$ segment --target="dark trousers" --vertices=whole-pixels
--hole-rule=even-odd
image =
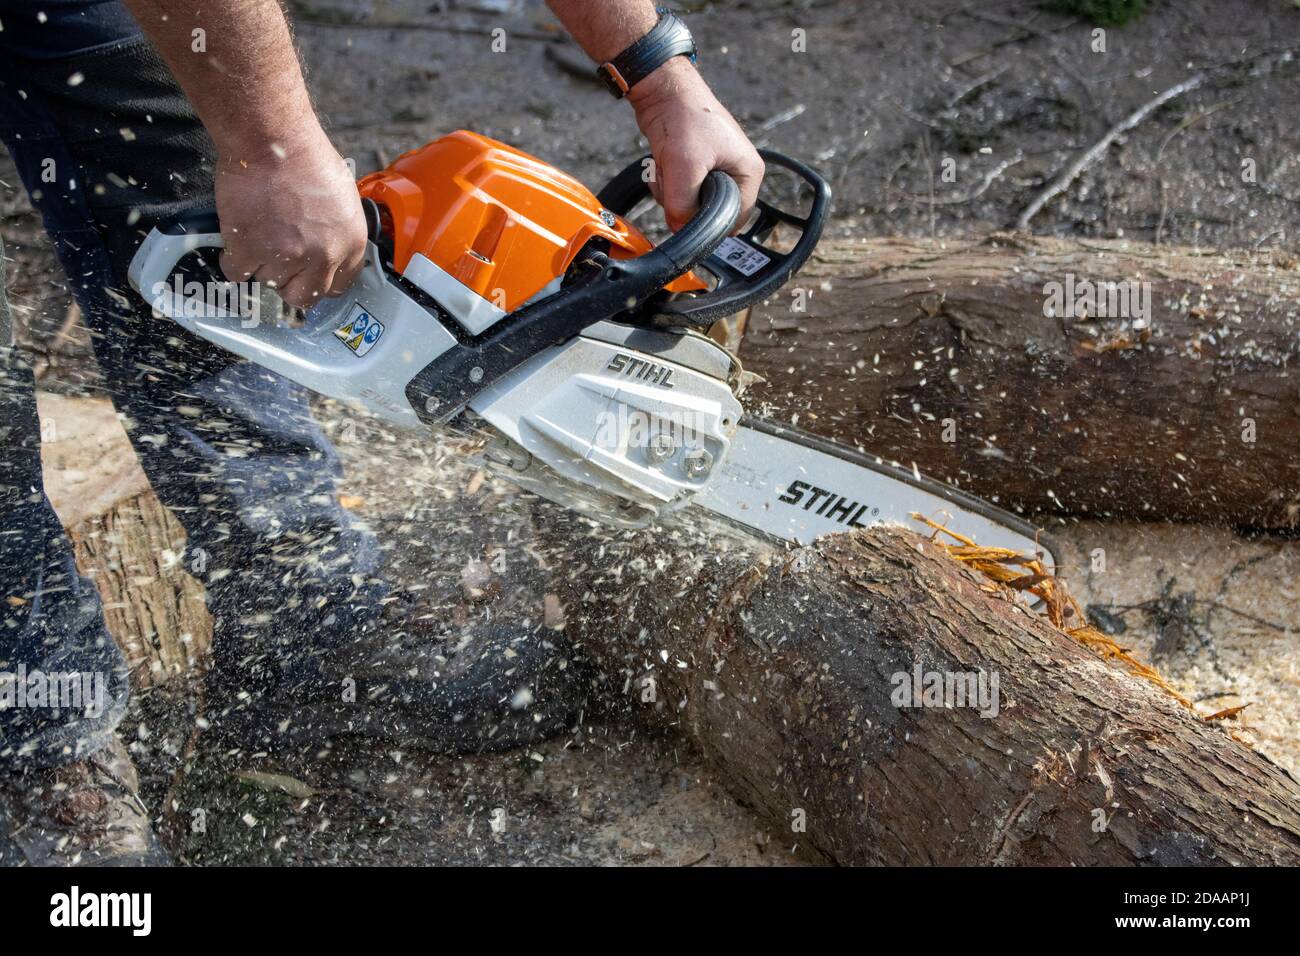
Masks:
[[[318,655],[375,620],[387,586],[375,576],[379,553],[372,536],[355,524],[337,500],[338,456],[310,414],[304,389],[219,350],[150,312],[124,281],[131,255],[149,228],[212,200],[213,146],[164,64],[117,3],[56,0],[51,4],[0,4],[0,133],[51,238],[91,333],[102,377],[153,488],[188,531],[187,567],[205,584],[214,624],[215,663],[252,697],[311,682]],[[76,574],[68,541],[40,487],[39,437],[31,375],[19,354],[0,345],[0,664],[0,679],[19,668],[96,673],[108,679],[110,705],[97,717],[48,707],[0,707],[0,764],[56,764],[101,747],[123,713],[127,691],[121,655],[103,628],[94,587]],[[75,30],[36,32],[28,22],[11,31],[14,6],[75,18]],[[65,49],[71,36],[81,48]]]

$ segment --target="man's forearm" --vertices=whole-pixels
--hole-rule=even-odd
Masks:
[[[598,64],[611,60],[651,30],[659,19],[653,0],[604,0],[596,4],[589,0],[548,0],[548,5],[587,54]],[[635,86],[628,95],[628,101],[635,108],[648,99],[686,93],[689,84],[703,85],[695,68],[686,57],[675,57]]]
[[[166,61],[215,143],[220,158],[214,179],[214,196],[224,244],[220,268],[234,280],[255,279],[269,284],[291,305],[308,309],[323,296],[342,292],[359,271],[366,250],[366,224],[352,176],[320,127],[305,86],[289,27],[277,0],[212,0],[202,5],[186,0],[123,0]]]
[[[318,134],[319,126],[301,73],[288,24],[277,0],[230,0],[201,4],[178,0],[123,0],[159,50],[220,150],[233,158],[268,150],[280,152],[294,147],[293,138]]]
[[[589,0],[548,0],[548,5],[561,21],[566,29],[597,64],[610,60],[653,28],[658,19],[653,0],[604,0],[595,4]]]

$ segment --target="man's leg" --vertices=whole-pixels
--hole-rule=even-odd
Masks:
[[[137,778],[125,749],[113,732],[125,710],[129,680],[123,657],[105,628],[95,585],[77,575],[70,543],[41,487],[40,433],[31,368],[7,339],[0,346],[0,593],[5,603],[0,608],[0,866],[90,864],[158,864],[167,862],[150,829],[148,815],[139,799]],[[0,321],[8,314],[0,246]]]
[[[384,588],[373,576],[377,561],[373,536],[357,527],[338,502],[334,484],[340,472],[337,456],[309,412],[306,390],[228,354],[155,316],[124,283],[131,254],[149,228],[211,201],[212,147],[177,87],[147,41],[139,34],[86,54],[25,63],[3,83],[4,110],[27,120],[24,128],[12,122],[6,140],[49,231],[89,326],[106,384],[151,484],[189,533],[189,567],[205,584],[216,630],[215,651],[251,695],[310,677],[312,656],[375,620]]]
[[[40,433],[31,368],[17,350],[0,344],[0,601],[0,766],[11,770],[73,762],[106,746],[125,709],[128,683],[124,659],[104,626],[98,594],[93,584],[76,573],[71,545],[41,486]],[[82,686],[103,686],[103,700],[89,708],[54,708],[48,700],[35,706],[27,689],[64,678],[83,678]],[[0,310],[7,310],[3,277],[3,251],[0,246]]]

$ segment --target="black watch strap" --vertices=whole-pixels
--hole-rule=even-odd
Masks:
[[[624,98],[630,89],[656,69],[676,56],[687,55],[694,63],[696,59],[696,46],[690,31],[682,21],[672,13],[661,9],[659,22],[646,34],[611,60],[598,66],[597,72],[615,98]]]

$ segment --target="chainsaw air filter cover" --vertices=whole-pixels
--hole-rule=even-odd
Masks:
[[[593,240],[604,240],[611,259],[636,258],[654,247],[635,226],[602,207],[591,191],[573,177],[527,154],[479,134],[461,130],[401,155],[384,170],[363,177],[358,184],[361,195],[376,201],[384,212],[384,227],[393,245],[393,269],[431,296],[474,336],[531,300],[554,291],[579,252]],[[704,288],[696,279],[686,275],[668,288],[673,291]]]

